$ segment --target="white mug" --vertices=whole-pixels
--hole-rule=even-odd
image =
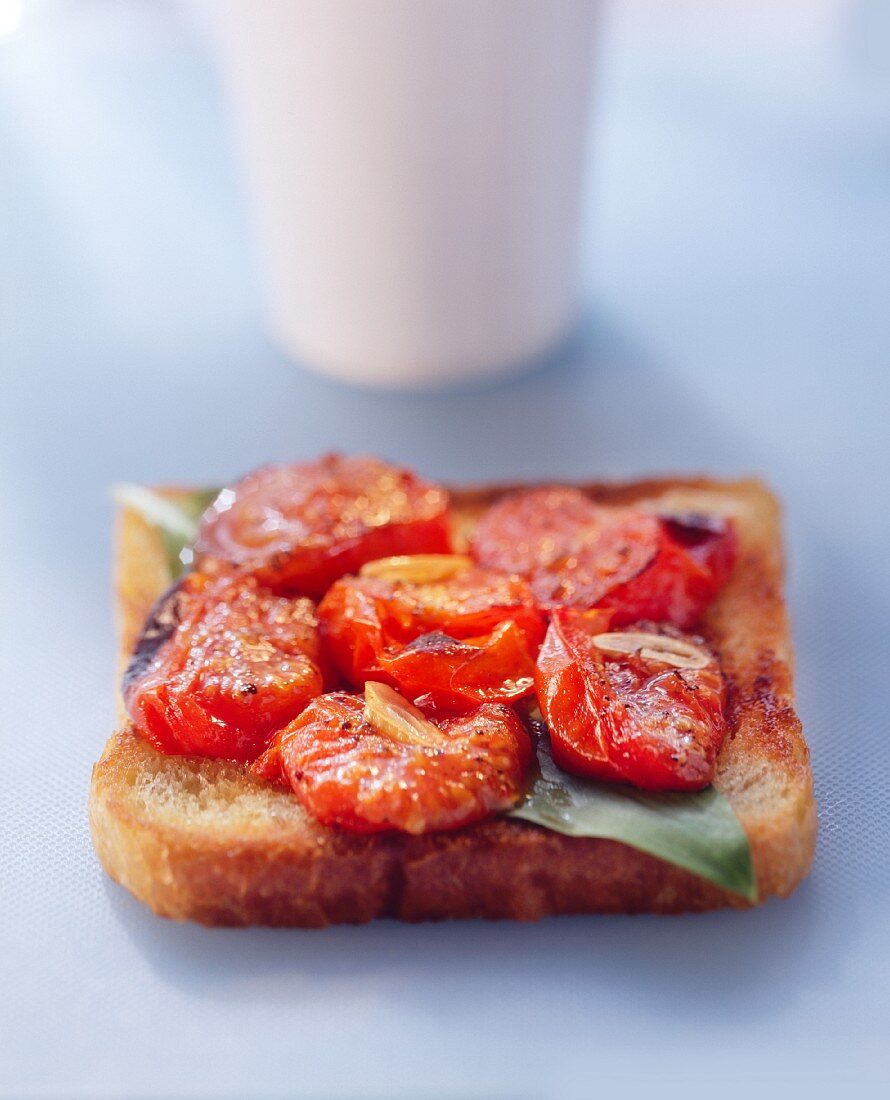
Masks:
[[[258,237],[267,314],[273,336],[285,351],[319,372],[350,381],[388,387],[443,386],[506,374],[541,354],[567,334],[578,303],[577,243],[590,99],[595,0],[226,0],[209,7],[217,25]]]

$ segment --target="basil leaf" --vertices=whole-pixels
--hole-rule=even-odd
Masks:
[[[162,493],[135,484],[122,484],[113,487],[111,497],[119,504],[132,510],[157,530],[163,542],[171,578],[175,580],[191,565],[191,547],[197,537],[200,517],[220,493],[218,488]]]
[[[644,792],[628,786],[601,783],[566,774],[553,763],[546,727],[541,726],[537,746],[538,769],[524,802],[507,814],[568,836],[601,838],[618,841],[688,870],[752,902],[757,901],[757,887],[749,841],[728,801],[713,786],[698,792]]]

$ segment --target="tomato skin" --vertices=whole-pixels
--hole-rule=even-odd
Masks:
[[[611,590],[598,606],[612,608],[616,614],[612,625],[623,625],[642,620],[667,621],[683,629],[692,628],[729,578],[737,557],[737,537],[733,524],[719,518],[690,515],[658,516],[659,527],[658,550],[652,565],[625,584]]]
[[[275,735],[268,746],[250,765],[249,771],[254,776],[268,783],[290,791],[291,787],[284,773],[281,752],[280,733]]]
[[[438,712],[461,712],[482,703],[512,704],[532,694],[534,688],[535,660],[526,638],[515,622],[506,619],[489,634],[477,639],[457,639],[441,633],[427,633],[403,648],[384,649],[378,659],[382,680],[397,688],[419,706]]]
[[[443,488],[373,457],[329,454],[314,462],[259,468],[222,493],[204,516],[195,550],[199,567],[212,570],[219,562],[245,570],[278,592],[320,598],[334,580],[356,570],[367,561],[398,554],[447,553],[451,547],[448,495]]]
[[[446,744],[434,748],[405,744],[380,733],[364,719],[364,698],[346,693],[333,693],[316,698],[278,737],[270,753],[276,753],[283,773],[302,804],[321,824],[363,834],[394,830],[415,834],[460,828],[511,807],[519,799],[532,751],[527,733],[517,717],[507,707],[485,704],[469,715],[442,720],[437,725],[447,736]],[[271,767],[259,773],[274,779],[274,758]]]
[[[145,738],[164,754],[186,753],[244,761],[253,760],[267,745],[274,732],[295,717],[325,686],[324,666],[314,607],[309,600],[278,597],[264,590],[250,577],[191,573],[160,599],[151,613],[123,679],[124,700],[131,718]]]
[[[319,605],[319,619],[325,643],[343,676],[357,688],[370,679],[387,682],[421,704],[440,710],[460,710],[485,702],[512,702],[530,693],[533,687],[534,657],[545,633],[545,621],[527,585],[519,579],[476,567],[438,583],[405,583],[371,577],[346,577],[335,583]]]
[[[554,760],[563,770],[601,780],[626,782],[645,790],[699,790],[713,781],[718,753],[726,736],[724,681],[716,659],[700,640],[647,622],[636,629],[692,643],[709,656],[705,667],[680,669],[639,654],[605,654],[593,640],[615,626],[610,610],[579,611],[558,608],[555,612],[538,660],[536,686],[541,709],[550,732]]]
[[[614,587],[632,580],[652,562],[657,552],[658,524],[656,518],[624,509],[609,509],[596,505],[577,488],[555,487],[520,491],[495,502],[481,517],[471,539],[471,554],[482,564],[527,578],[539,603],[547,609],[562,605],[588,608],[598,604]]]
[[[613,608],[616,624],[642,620],[666,621],[685,629],[692,627],[729,577],[736,557],[736,534],[730,521],[717,517],[682,514],[660,516],[628,508],[597,505],[578,490],[564,486],[519,492],[496,502],[480,520],[472,539],[472,555],[483,564],[525,576],[542,608],[568,606],[580,609]]]

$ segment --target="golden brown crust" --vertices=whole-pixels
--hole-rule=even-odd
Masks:
[[[396,834],[359,837],[322,828],[305,813],[294,798],[250,778],[241,767],[226,762],[160,756],[127,726],[111,738],[93,773],[89,814],[95,848],[108,873],[160,914],[212,924],[269,924],[313,927],[389,916],[408,921],[469,917],[536,919],[549,914],[600,912],[678,912],[748,904],[678,868],[614,841],[564,837],[522,822],[499,819],[453,833],[414,837]],[[736,517],[741,553],[732,578],[707,615],[702,629],[719,653],[730,683],[730,736],[721,754],[716,783],[733,805],[751,841],[760,898],[788,894],[809,870],[815,841],[816,819],[808,750],[793,708],[792,659],[783,595],[779,508],[773,496],[757,481],[723,482],[699,478],[583,486],[595,499],[660,507],[724,511]],[[122,654],[127,655],[148,609],[168,580],[160,539],[136,515],[125,511],[119,523],[117,587]],[[458,531],[467,532],[481,509],[508,488],[456,491],[454,499]]]

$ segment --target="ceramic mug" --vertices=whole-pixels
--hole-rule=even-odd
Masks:
[[[296,359],[324,374],[369,385],[412,388],[464,383],[511,372],[543,353],[564,336],[575,318],[578,300],[577,246],[593,64],[595,0],[226,0],[209,8],[219,36],[257,236],[268,321],[277,343]]]

